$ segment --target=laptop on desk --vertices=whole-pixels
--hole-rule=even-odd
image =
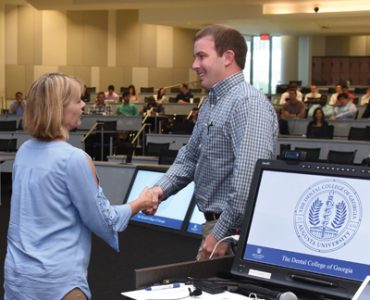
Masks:
[[[351,299],[362,282],[370,272],[370,256],[368,251],[370,244],[370,216],[368,212],[370,208],[369,188],[370,168],[357,166],[344,166],[315,163],[260,160],[256,166],[247,204],[245,218],[231,272],[235,275],[267,285],[278,286],[288,290],[312,294],[316,299],[321,295],[337,299]]]

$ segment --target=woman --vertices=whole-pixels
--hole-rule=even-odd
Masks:
[[[32,135],[33,139],[26,141],[17,152],[13,168],[13,186],[11,211],[4,279],[5,300],[12,299],[65,300],[90,299],[91,295],[87,281],[87,271],[91,249],[91,233],[93,232],[108,243],[113,248],[118,251],[119,245],[117,232],[124,230],[131,216],[141,210],[157,206],[149,190],[144,190],[137,200],[124,205],[112,206],[104,195],[99,185],[94,166],[85,152],[67,143],[69,132],[80,124],[82,110],[85,104],[80,98],[83,93],[83,86],[77,79],[56,73],[42,75],[30,88],[24,119],[24,127]]]
[[[313,116],[312,114],[312,119],[309,123],[307,127],[306,134],[307,137],[324,137],[326,132],[327,132],[328,124],[326,120],[325,121],[325,116],[322,108],[321,107],[317,107],[314,111]]]
[[[135,86],[131,84],[131,85],[128,86],[128,90],[130,97],[130,103],[135,103],[140,102],[140,98],[138,93],[136,91]]]
[[[163,87],[159,88],[156,96],[155,99],[157,103],[158,104],[160,105],[168,103],[168,99],[165,94],[166,92],[166,91]]]

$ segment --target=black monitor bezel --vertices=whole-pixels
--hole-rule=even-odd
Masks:
[[[170,232],[184,233],[186,235],[190,235],[186,233],[187,226],[190,216],[190,211],[194,204],[194,195],[193,195],[183,220],[181,227],[177,229],[175,228],[168,227],[150,223],[143,222],[132,219],[130,219],[130,224],[134,224],[142,227],[161,230],[163,231]],[[131,190],[136,178],[138,171],[151,171],[160,172],[164,174],[168,170],[169,166],[165,165],[139,165],[141,166],[136,166],[125,196],[124,199],[123,204],[127,203],[129,199],[128,198],[130,194]]]
[[[246,243],[248,236],[255,206],[255,202],[262,176],[263,171],[267,170],[318,175],[331,175],[339,177],[370,179],[370,168],[361,166],[347,166],[321,163],[301,162],[295,161],[295,162],[279,160],[259,160],[256,165],[252,181],[245,212],[245,218],[242,227],[236,255],[231,269],[231,273],[244,278],[256,280],[270,284],[277,285],[294,290],[305,292],[325,295],[335,297],[341,299],[350,299],[358,288],[361,282],[357,281],[294,269],[265,264],[243,259]],[[257,277],[249,275],[248,272],[255,269],[270,274],[270,278]],[[291,276],[292,274],[307,278],[312,279],[311,283],[294,280]],[[320,281],[333,283],[332,287],[318,284]],[[317,283],[313,283],[316,279]]]

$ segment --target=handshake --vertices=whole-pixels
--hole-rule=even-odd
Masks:
[[[145,188],[141,193],[137,199],[129,203],[130,207],[131,205],[132,215],[133,215],[141,211],[145,214],[150,215],[154,215],[157,210],[160,203],[163,199],[163,192],[160,186],[155,186],[151,188]]]

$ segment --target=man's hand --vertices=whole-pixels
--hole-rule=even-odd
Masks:
[[[163,199],[163,191],[161,187],[159,186],[155,186],[149,189],[152,193],[153,201],[156,202],[156,205],[150,208],[146,209],[145,208],[142,212],[145,214],[149,215],[153,215],[155,214],[157,210],[159,205]]]
[[[218,242],[218,240],[211,234],[209,234],[205,239],[200,249],[199,248],[198,258],[201,260],[205,259],[209,259],[211,254],[215,247]],[[217,245],[217,246],[212,257],[216,257],[223,256],[225,255],[228,249],[228,244],[222,242]]]
[[[129,202],[130,207],[131,205],[132,215],[133,215],[137,213],[142,210],[149,209],[153,209],[153,208],[157,209],[158,205],[158,200],[157,198],[153,196],[153,193],[151,189],[145,188],[144,189],[136,200]]]

